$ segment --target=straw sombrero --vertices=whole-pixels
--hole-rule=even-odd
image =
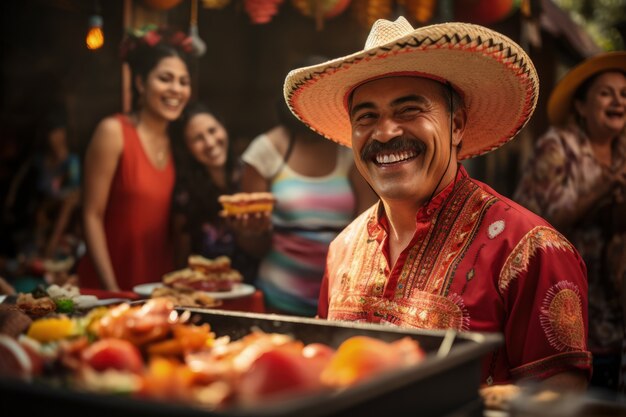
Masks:
[[[561,79],[553,90],[548,101],[548,115],[550,123],[554,125],[561,125],[566,122],[570,113],[573,98],[576,91],[589,77],[601,72],[613,69],[626,72],[626,52],[608,52],[597,55],[586,60],[576,66],[572,69]]]
[[[374,23],[363,51],[316,65],[293,70],[287,76],[284,86],[284,96],[292,112],[307,125],[325,137],[347,146],[351,146],[351,128],[347,108],[347,99],[355,87],[369,80],[394,75],[412,75],[450,82],[466,103],[468,118],[459,159],[468,158],[486,153],[511,140],[530,118],[536,105],[539,88],[537,73],[530,59],[520,46],[505,36],[481,26],[463,23],[445,23],[414,29],[403,16],[393,22],[381,19]]]

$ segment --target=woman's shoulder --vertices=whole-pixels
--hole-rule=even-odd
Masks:
[[[122,130],[122,119],[126,116],[119,114],[114,114],[116,115],[111,115],[104,118],[97,124],[95,132],[98,133],[108,133],[113,134],[117,133],[121,134]]]
[[[242,155],[241,160],[247,164],[255,168],[262,177],[266,178],[270,178],[276,173],[283,161],[283,157],[269,138],[268,132],[258,136],[249,145]]]
[[[286,128],[285,129],[282,125],[278,125],[266,132],[264,135],[267,141],[275,148],[278,153],[283,154],[286,152],[289,143],[290,135]]]
[[[279,133],[275,128],[263,133],[254,138],[243,153],[242,157],[244,161],[249,163],[254,160],[259,159],[282,159],[279,144]]]
[[[94,131],[91,146],[101,149],[117,150],[121,151],[123,147],[123,131],[119,115],[113,115],[104,118],[99,122]]]
[[[280,157],[285,153],[288,146],[289,138],[288,132],[280,125],[270,129],[270,130],[264,132],[255,137],[250,143],[246,151],[251,150],[262,150],[265,152],[270,152]]]

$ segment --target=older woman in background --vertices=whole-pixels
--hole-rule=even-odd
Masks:
[[[618,387],[624,324],[622,294],[626,268],[626,142],[626,52],[613,52],[598,55],[588,59],[574,68],[563,77],[552,92],[548,105],[548,114],[552,127],[536,142],[532,157],[513,198],[546,218],[572,241],[583,257],[588,269],[589,291],[589,349],[593,352],[594,370],[591,385],[613,389]]]

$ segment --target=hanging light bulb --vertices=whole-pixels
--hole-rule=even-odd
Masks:
[[[103,19],[99,13],[99,7],[96,7],[96,14],[92,15],[89,19],[89,29],[87,33],[85,41],[88,49],[92,50],[96,50],[102,47],[104,43],[104,35],[102,29],[103,23]]]

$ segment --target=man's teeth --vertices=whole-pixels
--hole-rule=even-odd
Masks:
[[[381,155],[377,155],[375,159],[377,163],[381,164],[385,164],[394,163],[409,159],[417,155],[415,151],[404,151],[404,152],[388,154]]]

